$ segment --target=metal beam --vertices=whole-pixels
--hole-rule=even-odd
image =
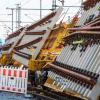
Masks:
[[[76,8],[81,7],[83,6],[62,6],[65,7],[71,8],[69,7],[73,8]],[[58,5],[55,6],[60,7]]]
[[[41,10],[39,9],[41,8],[37,9],[39,8],[21,8],[21,10]],[[51,9],[41,9],[42,10],[53,10]],[[12,8],[6,7],[8,8],[5,8],[11,10]],[[15,10],[17,9],[15,8],[13,8]]]
[[[54,10],[49,8],[48,9],[44,8],[46,9],[34,8],[21,8],[21,10]],[[83,7],[81,6],[62,6],[65,7]],[[5,8],[11,10],[12,8],[7,8],[9,7]],[[16,10],[16,8],[14,8],[12,9]],[[60,7],[58,5],[55,6]]]
[[[42,0],[40,0],[40,20],[42,17]]]
[[[13,32],[13,13],[14,13],[12,8],[12,34]]]
[[[8,23],[12,21],[0,21],[1,22]],[[20,22],[23,23],[34,23],[32,22]],[[14,23],[16,23],[16,21],[13,21]]]

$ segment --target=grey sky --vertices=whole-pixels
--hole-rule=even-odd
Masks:
[[[0,0],[0,21],[11,21],[11,17],[10,13],[11,15],[11,10],[8,10],[6,9],[7,7],[14,8],[17,6],[15,5],[19,3],[21,4],[21,8],[37,8],[41,7],[39,5],[40,0]],[[22,21],[27,22],[34,22],[34,21],[39,19],[39,11],[31,11],[27,10],[29,11],[23,11],[22,9],[21,14],[21,21],[24,22]],[[11,28],[11,23],[8,23],[0,22],[0,38],[5,38],[7,33],[10,34],[11,32],[12,31],[8,28]],[[65,6],[69,6],[69,5],[73,6],[71,5],[77,6],[75,5],[79,6],[81,4],[81,0],[65,0]],[[80,8],[70,8],[64,20],[66,21],[68,20],[68,16],[73,17],[79,9]],[[48,8],[46,9],[50,8],[51,10],[52,6],[52,0],[42,0],[42,8]],[[48,13],[52,11],[42,11],[42,16],[44,16],[48,14]],[[31,24],[29,23],[22,23],[21,26],[28,24]],[[61,4],[58,0],[57,5],[61,5]],[[15,10],[14,13],[14,22],[15,20],[15,15],[16,17],[15,12]],[[64,8],[64,13],[65,11],[69,8]],[[14,24],[14,30],[16,30],[15,26],[15,22]]]

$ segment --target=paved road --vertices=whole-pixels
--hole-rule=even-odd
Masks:
[[[25,95],[13,93],[4,92],[0,92],[0,100],[37,100],[31,97],[30,98],[26,97],[25,96]]]

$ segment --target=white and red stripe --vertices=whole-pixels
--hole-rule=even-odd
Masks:
[[[20,93],[25,93],[26,95],[27,91],[27,87],[28,73],[28,69],[23,69],[11,67],[9,67],[3,66],[5,67],[0,67],[0,90],[5,91],[15,92]]]

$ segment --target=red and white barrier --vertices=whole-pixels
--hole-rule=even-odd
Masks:
[[[0,67],[0,90],[5,91],[14,92],[18,93],[22,93],[26,94],[27,92],[27,88],[28,74],[28,69],[24,69],[11,67],[3,66],[5,67]]]

